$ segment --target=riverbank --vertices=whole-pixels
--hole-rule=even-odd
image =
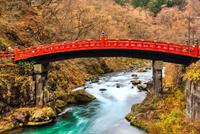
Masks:
[[[140,104],[133,105],[132,108],[131,112],[126,116],[126,118],[131,124],[132,125],[142,129],[146,131],[151,134],[199,134],[200,132],[199,127],[200,129],[200,121],[196,121],[189,119],[189,118],[186,113],[186,98],[185,89],[180,85],[184,85],[183,79],[184,80],[189,80],[195,82],[196,80],[196,82],[200,80],[200,67],[198,62],[195,64],[193,64],[185,70],[181,66],[177,65],[170,65],[170,67],[168,63],[166,70],[165,68],[164,88],[165,87],[163,90],[163,96],[159,98],[153,98],[152,92],[148,92],[147,96],[144,101]]]
[[[41,108],[37,107],[25,107],[23,108],[18,108],[4,115],[0,120],[0,133],[11,130],[16,128],[28,126],[38,126],[48,124],[54,122],[57,116],[58,112],[56,112],[56,110],[51,107],[45,107]],[[65,97],[65,101],[57,101],[55,102],[59,104],[56,104],[57,108],[62,108],[66,106],[68,104],[81,104],[90,102],[96,99],[93,95],[90,94],[83,90],[79,91],[68,91],[67,93],[63,94],[63,97]]]
[[[192,121],[186,117],[186,107],[184,91],[185,90],[173,88],[165,92],[162,98],[152,98],[152,94],[148,92],[148,94],[144,101],[140,104],[133,105],[132,108],[131,112],[126,116],[126,118],[131,124],[132,125],[142,129],[146,131],[151,134],[199,134],[200,132],[199,127],[200,129],[200,122],[196,122]]]

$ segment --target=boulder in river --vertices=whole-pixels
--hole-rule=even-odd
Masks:
[[[119,83],[117,83],[116,86],[118,88],[120,88],[121,87]]]
[[[137,71],[140,72],[147,72],[149,70],[145,67],[141,67],[140,69],[139,67]]]
[[[148,81],[143,84],[146,84],[147,86],[147,90],[150,90],[153,86],[153,81],[151,80]]]
[[[96,99],[97,98],[83,90],[77,90],[79,91],[75,91],[73,92],[73,96],[74,96],[76,101],[80,103],[82,103],[91,102],[91,101]]]
[[[138,80],[138,76],[139,75],[135,74],[130,75],[134,78],[137,78]]]
[[[147,85],[145,84],[138,84],[137,87],[140,91],[147,91]]]
[[[99,91],[106,91],[108,90],[104,88],[100,88],[102,89],[99,89]]]
[[[141,82],[142,81],[137,78],[136,78],[131,81],[133,85],[137,85],[141,83]]]
[[[99,82],[99,78],[97,77],[93,78],[91,81],[92,83],[96,83]]]

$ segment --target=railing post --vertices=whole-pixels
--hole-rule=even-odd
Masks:
[[[14,60],[17,60],[19,57],[19,49],[17,48],[15,48],[14,55]]]
[[[194,52],[195,56],[197,56],[198,58],[199,54],[199,42],[198,38],[195,39]]]
[[[101,44],[104,46],[102,47],[106,47],[107,38],[104,36],[101,38]]]
[[[194,46],[194,55],[198,57],[199,55],[199,46],[200,45],[196,44]]]

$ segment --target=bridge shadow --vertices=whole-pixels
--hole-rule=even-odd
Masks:
[[[78,58],[86,58],[91,57],[89,58],[102,57],[126,57],[143,59],[152,60],[160,60],[160,61],[173,63],[187,65],[191,64],[191,63],[200,60],[197,58],[180,55],[172,54],[161,52],[146,51],[138,50],[123,50],[115,49],[111,49],[109,50],[85,50],[68,52],[58,53],[51,54],[34,57],[26,59],[26,61],[34,61],[37,63],[46,63],[51,62],[64,60]]]

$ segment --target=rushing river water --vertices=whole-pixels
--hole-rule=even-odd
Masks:
[[[30,128],[24,128],[17,132],[25,134],[144,134],[144,132],[134,127],[130,126],[128,122],[124,118],[130,111],[132,105],[136,103],[140,103],[146,96],[144,92],[139,92],[137,88],[131,84],[132,74],[137,74],[143,82],[150,80],[152,75],[150,71],[143,73],[138,73],[129,71],[131,72],[112,73],[100,78],[98,82],[94,83],[90,82],[87,82],[85,87],[81,87],[76,90],[84,89],[88,92],[94,95],[97,99],[93,102],[86,105],[82,105],[74,106],[65,109],[60,115],[56,123],[51,124],[46,126]],[[108,89],[105,91],[101,91],[98,89]]]

